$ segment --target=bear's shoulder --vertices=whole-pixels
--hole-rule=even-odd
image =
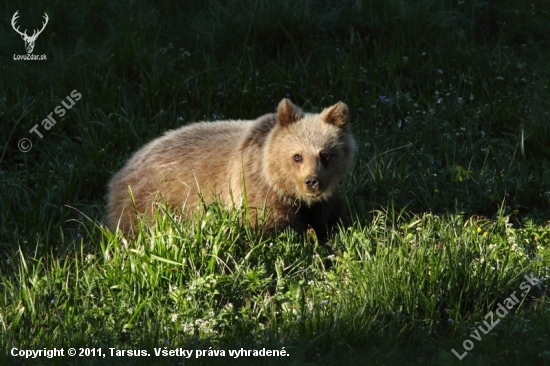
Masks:
[[[266,114],[256,120],[250,125],[241,142],[241,150],[244,150],[250,147],[256,147],[263,146],[271,130],[274,128],[278,121],[278,118],[276,114]]]

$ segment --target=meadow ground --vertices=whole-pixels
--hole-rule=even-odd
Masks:
[[[550,365],[550,304],[548,292],[550,257],[550,3],[544,0],[520,1],[279,0],[147,2],[143,0],[57,2],[15,0],[1,5],[0,48],[0,365],[115,364],[208,365],[243,364],[284,365],[391,365],[395,364],[470,365]],[[349,105],[359,148],[352,172],[342,184],[354,225],[335,234],[325,247],[286,231],[269,235],[238,223],[244,212],[228,211],[214,204],[203,213],[183,223],[171,213],[160,213],[153,227],[142,227],[133,241],[109,232],[101,225],[108,179],[138,147],[167,130],[199,120],[251,119],[274,110],[284,96],[313,112],[341,100]],[[26,53],[23,40],[9,24],[18,9],[20,29],[38,29],[46,11],[50,21],[37,39],[33,53],[48,57],[40,61],[15,60]],[[23,359],[18,350],[47,350],[64,348],[63,357]],[[115,350],[143,350],[151,356],[119,356]],[[264,349],[286,354],[278,357],[244,353]],[[82,357],[68,357],[68,348],[83,349]],[[161,352],[192,352],[169,356]]]

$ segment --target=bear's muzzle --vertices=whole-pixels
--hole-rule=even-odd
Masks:
[[[304,181],[304,183],[306,187],[306,191],[315,197],[319,196],[321,192],[321,187],[319,178],[315,176],[307,176]]]

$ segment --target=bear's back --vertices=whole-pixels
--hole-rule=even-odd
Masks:
[[[199,191],[206,200],[227,196],[229,190],[227,174],[232,162],[239,159],[239,145],[244,135],[254,121],[219,121],[217,122],[200,122],[173,130],[147,144],[133,155],[122,169],[116,173],[109,184],[110,193],[107,223],[110,228],[114,230],[120,218],[125,231],[130,227],[132,205],[139,212],[151,213],[154,200],[174,206],[180,206],[183,202],[191,212],[198,205]],[[134,202],[133,204],[127,188],[131,187]],[[127,212],[121,216],[120,208]]]

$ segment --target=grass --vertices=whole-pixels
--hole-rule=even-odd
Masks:
[[[549,4],[545,1],[466,2],[462,1],[233,1],[185,2],[151,5],[144,1],[32,2],[15,1],[2,5],[0,103],[0,217],[0,364],[228,364],[304,365],[409,364],[457,365],[516,364],[550,365],[548,276],[550,272],[550,89]],[[101,226],[107,182],[134,150],[166,130],[200,120],[252,119],[273,110],[284,96],[314,112],[341,100],[349,105],[359,148],[353,170],[342,184],[354,225],[335,234],[325,247],[287,231],[269,235],[238,223],[243,212],[229,211],[212,203],[204,213],[182,223],[176,212],[159,212],[154,227],[143,226],[132,241]],[[25,54],[23,42],[8,24],[17,9],[21,29],[38,27],[45,11],[51,20],[36,42],[34,54],[47,54],[47,61],[14,61],[13,54]],[[13,347],[24,350],[82,347],[98,349],[107,357],[69,357],[24,359],[11,356]],[[528,291],[488,334],[474,331],[513,294],[520,295],[526,275],[535,277]],[[229,350],[284,349],[288,357],[229,356]],[[110,348],[147,350],[152,357],[111,357]],[[82,96],[62,117],[53,112],[76,89]],[[194,350],[193,356],[154,356],[157,351]],[[32,149],[24,154],[17,147],[22,137],[32,141]],[[40,124],[52,112],[56,122],[48,131]],[[36,123],[44,137],[29,132]],[[460,362],[451,350],[461,354],[471,348]]]

